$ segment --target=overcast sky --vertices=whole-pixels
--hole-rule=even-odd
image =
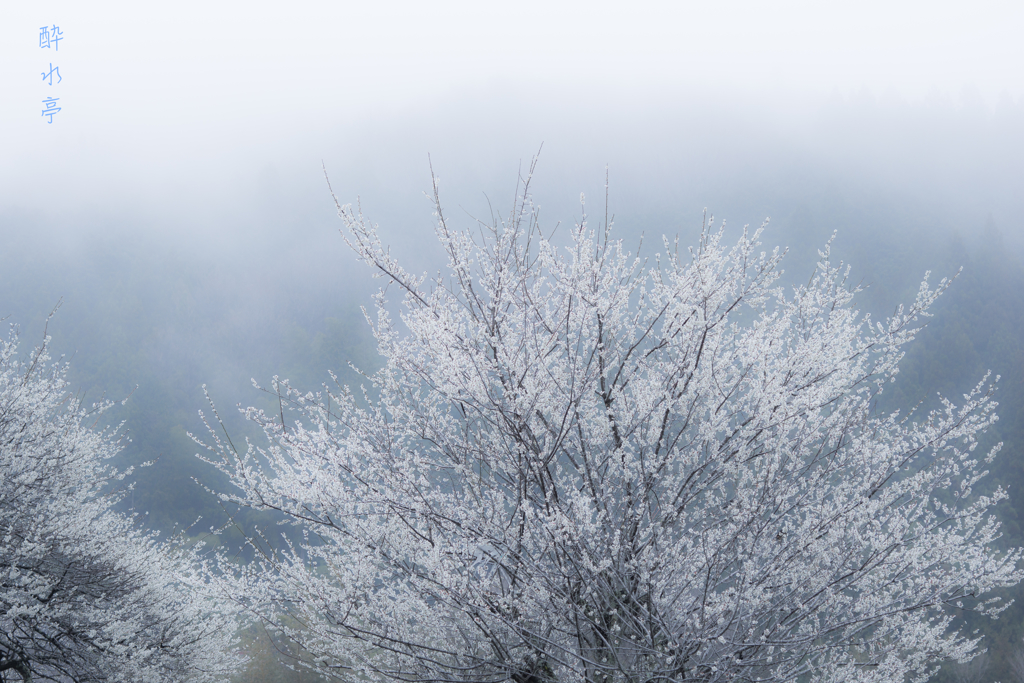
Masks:
[[[134,385],[137,410],[193,409],[203,403],[200,383],[209,382],[226,404],[251,401],[248,382],[305,363],[308,378],[345,367],[351,345],[325,360],[293,340],[295,332],[329,330],[324,318],[358,319],[351,304],[367,303],[366,289],[385,283],[367,278],[337,234],[338,220],[320,168],[325,164],[341,201],[360,203],[407,268],[439,267],[429,202],[430,156],[449,219],[509,210],[518,170],[544,144],[534,188],[544,228],[580,219],[580,192],[587,194],[591,216],[602,218],[605,172],[610,174],[611,209],[630,249],[643,231],[653,251],[661,233],[694,235],[707,208],[733,226],[774,218],[765,242],[790,247],[794,273],[838,227],[837,253],[854,260],[858,279],[886,269],[895,290],[871,289],[887,307],[901,296],[902,277],[912,293],[924,269],[958,266],[933,264],[953,233],[979,231],[989,215],[1024,255],[1024,2],[602,2],[450,2],[226,2],[186,0],[165,3],[0,0],[0,315],[40,335],[45,315],[61,297],[65,305],[50,331],[83,371],[82,385],[123,397]],[[149,453],[163,452],[170,437],[154,433],[137,440]],[[40,48],[40,26],[61,29],[57,47]],[[42,113],[47,97],[60,107],[50,124]],[[53,84],[40,78],[53,67]]]
[[[580,155],[589,144],[580,130],[600,114],[617,120],[585,159],[598,178],[605,164],[630,157],[625,130],[643,135],[651,120],[675,107],[731,113],[740,128],[764,127],[813,148],[821,137],[801,139],[801,128],[830,103],[882,102],[901,107],[911,120],[920,106],[941,104],[951,111],[1020,113],[1024,104],[1024,3],[1016,2],[561,2],[217,2],[184,0],[173,3],[60,2],[4,3],[0,9],[0,208],[44,212],[65,220],[94,211],[230,217],[236,210],[229,197],[280,174],[314,184],[321,158],[358,186],[359,172],[387,173],[385,159],[406,153],[424,167],[427,151],[469,165],[474,157],[502,153],[523,158],[545,141],[557,167],[559,153]],[[39,46],[40,26],[59,27],[63,36],[56,49]],[[47,125],[42,100],[58,97],[60,110]],[[60,69],[51,86],[39,77],[53,67]],[[730,138],[725,126],[715,133],[721,141]]]

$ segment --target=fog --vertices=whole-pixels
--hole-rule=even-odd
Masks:
[[[925,3],[717,2],[264,2],[54,2],[0,4],[0,317],[17,328],[25,352],[50,333],[55,353],[70,358],[72,385],[83,400],[129,398],[103,416],[128,437],[118,466],[157,461],[134,475],[136,489],[125,501],[152,530],[223,521],[221,507],[192,478],[217,488],[218,476],[195,459],[205,384],[234,433],[253,434],[233,408],[268,402],[251,384],[280,376],[313,390],[334,370],[345,383],[365,382],[349,364],[371,371],[380,363],[360,308],[381,284],[346,248],[325,172],[340,203],[357,203],[411,271],[443,267],[433,230],[432,173],[449,221],[460,228],[508,214],[522,176],[538,157],[531,188],[546,232],[587,218],[594,227],[613,214],[615,234],[647,256],[659,250],[663,233],[694,241],[708,215],[732,230],[767,223],[762,242],[787,248],[787,278],[806,278],[821,247],[836,233],[833,253],[852,265],[863,309],[883,314],[912,297],[925,271],[958,278],[905,363],[892,405],[915,405],[940,389],[957,396],[991,370],[1004,375],[995,438],[1007,442],[991,479],[1016,491],[1024,482],[1024,158],[1024,4],[1017,2]],[[987,633],[1006,681],[1004,654],[1020,641],[1024,613],[1018,607]],[[1009,543],[1024,545],[1024,506],[1015,498],[998,509]],[[60,30],[61,42],[41,48],[43,26]],[[43,113],[47,98],[58,98],[51,124]]]
[[[1018,213],[1007,192],[1019,158],[1024,51],[1018,38],[1024,11],[1017,3],[975,3],[970,11],[949,7],[865,2],[842,10],[815,3],[633,3],[628,11],[613,3],[438,3],[295,3],[286,10],[268,3],[179,3],[158,10],[128,3],[53,3],[41,6],[7,4],[0,27],[2,207],[31,212],[77,236],[92,223],[128,222],[133,232],[252,238],[254,213],[293,217],[325,207],[320,161],[339,177],[340,195],[382,198],[367,207],[383,214],[425,188],[429,152],[455,191],[475,192],[511,184],[519,162],[545,143],[546,190],[574,196],[588,185],[600,185],[605,164],[611,165],[621,197],[670,204],[659,184],[698,196],[700,184],[721,192],[720,173],[736,183],[811,169],[916,192],[956,200],[966,211],[993,211],[999,219]],[[56,50],[39,48],[39,26],[59,25],[64,37]],[[47,126],[39,101],[58,95],[62,109]],[[35,74],[59,66],[62,81],[48,86]]]
[[[341,202],[357,202],[413,270],[439,267],[428,191],[434,171],[449,218],[465,224],[510,210],[518,177],[540,151],[532,189],[547,228],[581,219],[580,193],[594,222],[604,220],[605,182],[618,236],[654,251],[665,233],[694,238],[706,210],[733,226],[770,224],[764,242],[791,248],[793,270],[804,272],[819,247],[837,230],[836,250],[871,287],[869,305],[890,306],[912,291],[927,267],[952,275],[960,264],[948,250],[973,250],[997,233],[1003,251],[1017,258],[1024,246],[1024,168],[1023,7],[1018,3],[973,3],[970,9],[921,4],[859,3],[842,9],[817,3],[540,3],[177,3],[156,8],[132,3],[53,3],[6,5],[0,11],[0,213],[1,315],[19,324],[27,345],[42,335],[44,317],[60,299],[65,303],[49,328],[57,350],[74,356],[75,380],[91,396],[133,397],[124,416],[134,439],[127,458],[194,451],[184,432],[197,429],[203,382],[228,406],[257,401],[248,379],[292,375],[313,386],[349,361],[371,368],[376,360],[358,309],[378,284],[344,246],[324,170]],[[177,490],[148,502],[167,519],[184,521]],[[62,30],[57,49],[39,47],[43,25]],[[60,110],[48,124],[41,101],[59,97]],[[52,86],[38,75],[58,66]]]

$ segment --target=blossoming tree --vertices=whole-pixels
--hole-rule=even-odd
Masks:
[[[113,490],[123,476],[110,469],[105,462],[119,451],[116,435],[89,427],[99,410],[86,411],[69,395],[64,362],[51,363],[47,353],[48,337],[25,362],[17,357],[17,336],[0,342],[0,679],[17,672],[24,680],[79,681],[217,681],[235,666],[233,612],[210,591],[197,556],[182,549],[175,549],[140,531],[134,520],[112,509],[119,497]]]
[[[528,177],[509,218],[465,232],[452,229],[435,194],[438,239],[449,257],[446,272],[430,279],[404,270],[360,213],[339,205],[345,239],[361,260],[403,294],[401,324],[395,323],[383,290],[377,297],[374,330],[384,364],[361,393],[342,387],[305,394],[274,378],[282,411],[245,411],[264,428],[268,444],[237,451],[213,421],[206,458],[228,474],[238,489],[223,497],[244,506],[281,511],[302,530],[304,542],[270,544],[268,535],[252,540],[263,561],[237,580],[236,594],[250,612],[301,643],[324,670],[376,680],[599,683],[673,681],[922,681],[940,661],[970,659],[978,643],[955,628],[961,609],[997,613],[991,590],[1019,582],[1021,550],[997,551],[998,525],[987,511],[1007,494],[974,491],[997,448],[979,453],[977,437],[995,420],[992,386],[983,381],[956,403],[945,399],[935,412],[878,413],[875,401],[896,374],[901,354],[946,282],[932,289],[926,277],[913,303],[882,322],[858,313],[843,267],[833,265],[827,247],[806,286],[779,286],[781,253],[759,248],[760,229],[726,245],[722,231],[705,227],[697,246],[685,251],[673,240],[646,262],[582,219],[562,247],[543,236],[528,195]]]

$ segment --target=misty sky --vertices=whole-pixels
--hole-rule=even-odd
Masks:
[[[886,307],[915,289],[926,268],[950,275],[965,261],[943,257],[954,233],[972,237],[994,223],[1019,257],[1024,249],[1024,3],[627,2],[334,2],[18,3],[0,1],[0,316],[36,340],[57,300],[65,305],[49,329],[58,350],[75,356],[76,380],[92,395],[133,396],[126,409],[140,460],[174,451],[151,476],[157,481],[193,452],[184,431],[193,429],[205,382],[226,405],[254,401],[248,378],[293,373],[311,387],[355,357],[374,363],[358,308],[378,284],[345,248],[320,164],[325,164],[340,201],[360,203],[410,270],[439,265],[428,190],[432,164],[449,218],[458,223],[509,211],[518,172],[544,144],[533,188],[545,229],[580,219],[582,191],[591,218],[603,219],[606,168],[615,223],[630,249],[642,232],[657,250],[660,234],[681,232],[688,241],[700,227],[705,207],[732,226],[773,221],[763,241],[793,248],[787,266],[799,271],[837,228],[837,253],[854,261],[856,277],[889,282],[868,292]],[[192,511],[171,514],[175,499],[139,503],[181,523]],[[39,48],[40,26],[62,30],[57,50]],[[59,97],[60,110],[49,125],[40,112],[47,97]],[[53,65],[61,75],[51,86],[39,77]]]
[[[509,210],[519,169],[544,145],[533,189],[547,227],[580,219],[580,192],[589,197],[589,214],[600,217],[608,168],[612,211],[627,241],[699,227],[704,207],[735,226],[777,219],[766,241],[790,246],[784,220],[817,196],[884,214],[893,205],[939,231],[975,232],[990,218],[1024,254],[1024,49],[1024,4],[1006,2],[952,3],[647,3],[457,2],[210,3],[188,0],[159,6],[134,3],[5,3],[0,10],[0,236],[20,269],[16,286],[35,293],[32,304],[15,294],[2,315],[36,319],[60,297],[81,314],[109,296],[52,276],[73,266],[88,274],[120,249],[149,300],[165,289],[174,263],[191,264],[235,318],[282,317],[303,300],[376,286],[350,259],[320,167],[325,164],[341,202],[357,201],[411,268],[434,268],[428,153],[451,218],[484,218]],[[57,25],[63,34],[57,49],[40,47],[40,27]],[[822,219],[805,247],[822,243],[834,228]],[[41,114],[46,97],[60,98],[52,125]],[[40,76],[53,65],[61,75],[52,86]],[[841,231],[840,239],[858,240],[856,229]]]
[[[425,189],[427,153],[461,183],[514,166],[546,142],[549,168],[582,175],[577,190],[598,185],[605,164],[635,175],[635,164],[657,173],[661,143],[652,134],[676,136],[676,153],[706,164],[696,146],[716,147],[721,163],[743,164],[747,156],[775,154],[775,147],[821,148],[834,159],[855,153],[828,131],[807,132],[830,105],[860,120],[860,106],[889,107],[875,118],[922,119],[928,111],[975,112],[981,118],[1008,111],[1018,132],[1024,89],[1024,5],[1018,2],[914,3],[726,2],[722,3],[392,2],[212,3],[187,0],[163,5],[103,2],[3,3],[0,20],[0,208],[32,212],[66,222],[115,213],[148,217],[153,226],[172,213],[178,222],[223,226],[241,220],[268,181],[297,184],[323,195],[317,176],[321,158],[341,177],[344,200],[383,184],[393,172],[395,196]],[[57,51],[39,48],[39,26],[57,24],[64,34]],[[61,109],[50,126],[41,115],[43,98],[59,96]],[[945,135],[939,115],[903,127]],[[58,67],[63,81],[49,87],[39,77],[51,64]],[[406,188],[400,178],[410,164],[417,166]],[[729,149],[730,141],[743,138],[745,150]],[[472,192],[491,188],[488,176]],[[879,140],[870,125],[862,135]]]

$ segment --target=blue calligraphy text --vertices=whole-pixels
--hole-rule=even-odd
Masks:
[[[59,51],[59,41],[63,39],[61,30],[56,24],[51,27],[44,26],[40,27],[39,44],[40,48],[49,48],[52,46],[54,49]]]
[[[49,79],[49,85],[53,85],[52,77],[55,73],[58,77],[58,83],[60,83],[62,79],[59,72],[59,68],[54,66],[50,62],[50,68],[49,72],[42,72],[42,80],[47,81],[45,80]]]
[[[48,116],[49,118],[48,123],[52,124],[54,115],[62,109],[56,105],[59,98],[49,97],[42,101],[46,105],[46,109],[42,110],[42,116]]]

